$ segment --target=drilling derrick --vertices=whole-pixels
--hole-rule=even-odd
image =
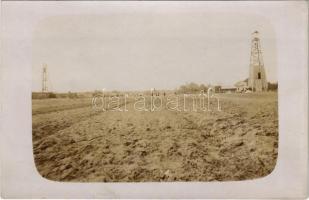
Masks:
[[[43,64],[42,80],[42,93],[44,93],[48,92],[47,81],[47,65],[45,64]]]
[[[267,91],[268,84],[267,82],[262,55],[262,53],[258,31],[256,31],[252,34],[251,47],[250,67],[250,70],[248,84],[249,88],[251,88],[253,92],[254,91],[259,92],[263,91]]]

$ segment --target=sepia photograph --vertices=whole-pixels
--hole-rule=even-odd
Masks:
[[[29,199],[308,199],[308,1],[4,1],[0,3],[0,67],[0,198]]]
[[[40,175],[49,180],[65,182],[156,182],[231,181],[250,180],[265,177],[275,169],[278,153],[278,96],[276,33],[272,25],[262,17],[234,12],[215,12],[202,5],[198,10],[181,7],[165,6],[158,6],[154,9],[137,6],[134,11],[108,10],[100,15],[57,15],[41,20],[35,28],[32,43],[32,129],[33,151],[35,165]]]

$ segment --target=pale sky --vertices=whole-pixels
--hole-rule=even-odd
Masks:
[[[238,13],[236,8],[228,12],[222,12],[202,4],[197,8],[174,6],[154,6],[154,8],[134,6],[134,12],[129,9],[121,11],[115,7],[102,7],[102,14],[88,15],[78,13],[66,15],[51,15],[38,23],[33,34],[33,58],[32,87],[33,91],[41,91],[41,84],[42,64],[46,63],[48,67],[48,86],[51,90],[59,92],[74,91],[91,91],[104,88],[108,90],[146,90],[151,88],[164,89],[174,89],[185,83],[191,82],[207,84],[219,84],[225,86],[233,86],[235,82],[246,79],[249,73],[250,52],[251,44],[251,33],[257,29],[260,33],[261,44],[267,79],[271,82],[277,82],[277,62],[276,35],[272,26],[264,17],[255,15]]]

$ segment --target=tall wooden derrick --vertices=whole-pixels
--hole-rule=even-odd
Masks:
[[[252,34],[251,49],[250,66],[250,70],[248,83],[248,87],[252,89],[252,91],[260,92],[263,91],[267,91],[268,84],[267,82],[262,55],[262,53],[258,31],[256,31]]]
[[[43,64],[42,80],[42,93],[44,93],[48,92],[47,81],[47,65],[45,64]]]

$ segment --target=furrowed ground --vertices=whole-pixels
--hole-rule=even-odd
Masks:
[[[265,176],[271,173],[276,164],[278,143],[278,108],[277,93],[220,94],[221,112],[216,110],[216,103],[212,102],[212,111],[170,111],[163,107],[160,111],[151,112],[145,111],[138,111],[133,108],[134,101],[129,99],[127,105],[128,112],[104,111],[94,110],[91,106],[91,98],[77,99],[55,99],[33,100],[32,105],[33,144],[35,164],[39,173],[45,178],[58,181],[91,182],[123,182],[168,181],[223,181],[253,179]],[[188,107],[192,106],[192,99],[186,102]],[[146,104],[149,105],[149,98]]]

